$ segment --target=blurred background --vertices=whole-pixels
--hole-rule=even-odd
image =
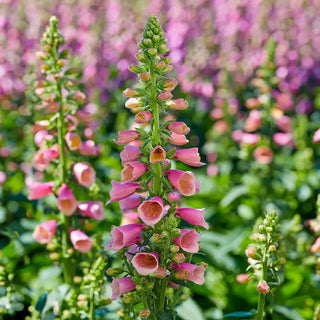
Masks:
[[[8,319],[23,319],[29,304],[39,296],[44,279],[51,275],[46,287],[54,286],[55,279],[45,250],[33,241],[31,234],[41,214],[51,211],[55,205],[46,200],[28,201],[24,181],[31,171],[32,155],[35,149],[30,129],[35,119],[39,119],[37,108],[31,107],[33,96],[34,70],[39,69],[36,54],[40,47],[40,39],[51,15],[58,16],[60,29],[74,57],[73,65],[80,67],[88,103],[94,111],[95,127],[98,142],[103,146],[101,156],[95,160],[99,176],[105,187],[104,200],[108,200],[110,180],[120,178],[119,148],[112,141],[118,130],[125,130],[133,121],[133,116],[124,107],[123,89],[135,85],[135,75],[129,72],[128,65],[136,62],[137,46],[147,17],[153,13],[157,16],[164,27],[174,71],[179,83],[173,96],[187,98],[191,107],[176,115],[191,128],[189,147],[198,146],[207,167],[195,170],[202,188],[200,195],[184,200],[187,205],[206,208],[206,217],[211,226],[210,231],[203,232],[202,250],[206,256],[195,257],[200,261],[204,259],[209,265],[204,286],[193,286],[194,296],[180,307],[179,314],[182,319],[221,319],[225,313],[241,310],[248,311],[255,307],[257,299],[256,284],[239,284],[235,276],[245,272],[248,265],[244,252],[255,223],[269,205],[275,206],[279,212],[283,237],[282,255],[286,262],[281,272],[282,284],[277,292],[274,319],[313,319],[316,307],[320,300],[320,276],[317,268],[317,256],[310,253],[310,247],[319,232],[316,202],[320,187],[319,156],[320,152],[313,135],[320,125],[320,2],[316,0],[156,0],[152,1],[78,0],[1,0],[0,5],[0,183],[1,264],[10,270],[12,293],[0,289],[0,303],[10,310]],[[119,207],[106,208],[106,221],[99,226],[104,233],[120,222]]]

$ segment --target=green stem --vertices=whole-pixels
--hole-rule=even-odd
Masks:
[[[57,79],[56,86],[57,84],[57,94],[60,106],[59,107],[59,116],[57,120],[58,136],[58,140],[60,151],[60,157],[59,155],[60,164],[61,184],[65,183],[67,178],[67,161],[65,149],[65,138],[64,140],[65,132],[64,109],[64,104],[62,94],[61,79]],[[72,277],[69,272],[70,268],[70,262],[67,257],[68,253],[67,254],[68,246],[69,231],[71,219],[63,213],[61,211],[62,231],[62,263],[63,269],[64,279],[67,284],[72,284]]]
[[[151,85],[150,88],[150,105],[152,110],[153,116],[152,139],[152,144],[155,148],[160,142],[160,124],[159,107],[157,101],[156,75],[154,70],[155,66],[154,62],[152,59],[150,66]],[[160,162],[153,165],[154,176],[153,181],[153,191],[156,195],[160,195],[162,190],[161,185],[161,175],[162,171]]]
[[[94,315],[95,310],[94,295],[94,288],[91,289],[90,298],[90,303],[89,316],[89,320],[94,320],[95,318],[95,313]]]
[[[257,316],[257,320],[264,320],[264,311],[266,299],[266,294],[260,293],[259,296],[258,305]],[[261,281],[266,281],[267,273],[267,260],[266,249],[265,249],[263,254],[262,265],[262,274]]]

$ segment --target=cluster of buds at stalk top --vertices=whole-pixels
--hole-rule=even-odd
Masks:
[[[245,252],[248,258],[249,268],[248,266],[246,274],[241,274],[237,276],[237,281],[241,283],[247,283],[254,278],[258,281],[257,290],[260,294],[259,298],[258,313],[259,317],[256,319],[265,319],[263,317],[265,305],[265,297],[268,293],[273,295],[276,289],[280,284],[280,280],[278,276],[281,265],[285,262],[284,258],[280,258],[279,251],[279,243],[281,236],[279,232],[278,215],[275,209],[271,207],[267,212],[263,220],[259,223],[256,233],[252,234],[251,238],[253,243],[249,244]]]
[[[42,70],[45,78],[38,82],[35,92],[39,99],[38,104],[43,110],[44,117],[33,125],[34,141],[39,148],[33,158],[33,163],[36,170],[34,174],[35,179],[30,177],[26,181],[29,192],[29,200],[39,199],[51,194],[56,196],[57,207],[61,214],[57,217],[37,225],[33,233],[34,240],[42,244],[47,244],[49,250],[53,247],[61,253],[55,252],[51,254],[52,258],[61,262],[64,272],[64,282],[70,285],[75,274],[76,252],[88,254],[95,245],[95,241],[80,229],[87,229],[89,219],[96,220],[104,220],[103,202],[99,201],[87,201],[87,197],[97,193],[96,174],[89,162],[89,156],[96,156],[99,152],[99,148],[92,139],[94,122],[89,109],[78,109],[85,101],[85,96],[82,92],[76,76],[80,71],[73,68],[67,68],[69,50],[60,48],[65,42],[57,27],[58,21],[56,17],[52,17],[42,39],[43,51],[38,53],[38,57],[43,61]],[[75,194],[75,190],[86,197],[78,199]],[[84,132],[85,141],[76,131]],[[36,180],[45,179],[50,181],[42,182]]]
[[[176,79],[169,79],[164,75],[173,68],[165,54],[168,52],[163,31],[156,17],[151,15],[146,24],[143,39],[139,44],[140,50],[136,56],[140,64],[128,67],[131,71],[137,73],[140,79],[140,87],[136,89],[126,89],[123,93],[128,99],[124,105],[135,114],[135,125],[127,131],[120,131],[115,143],[126,146],[120,155],[124,167],[121,173],[121,182],[112,181],[109,203],[119,201],[123,216],[123,224],[119,227],[114,227],[111,233],[111,239],[106,248],[117,252],[123,263],[122,269],[109,269],[108,274],[122,277],[114,277],[112,283],[112,299],[116,299],[120,296],[129,293],[124,299],[125,304],[136,304],[143,300],[142,318],[157,319],[164,312],[174,312],[174,307],[179,300],[181,289],[178,285],[187,280],[202,286],[204,282],[205,263],[197,265],[191,263],[192,254],[199,252],[200,228],[210,228],[204,219],[204,209],[196,209],[180,207],[181,195],[191,196],[199,191],[199,183],[193,172],[172,169],[171,164],[176,160],[195,167],[204,165],[200,160],[198,148],[181,149],[181,146],[188,143],[186,136],[190,130],[186,123],[173,120],[174,116],[167,113],[171,110],[182,110],[188,108],[188,103],[182,99],[173,99],[172,91],[177,85]],[[177,293],[171,297],[165,295],[169,286],[176,287]],[[188,228],[180,229],[181,220],[187,223]],[[132,314],[123,319],[133,319]]]

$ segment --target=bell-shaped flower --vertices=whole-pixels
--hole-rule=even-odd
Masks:
[[[83,215],[93,219],[100,220],[100,221],[104,219],[105,218],[104,213],[103,205],[102,202],[98,201],[97,202],[91,201],[87,201],[89,202],[83,202],[78,204],[78,211]]]
[[[168,129],[173,132],[180,135],[184,135],[189,133],[190,132],[190,128],[183,122],[172,122],[168,125]]]
[[[39,182],[33,181],[29,183],[28,184],[29,195],[28,198],[29,200],[33,200],[42,198],[50,194],[52,194],[52,190],[54,185],[54,182],[53,181],[47,182]]]
[[[157,146],[153,148],[150,153],[150,163],[158,163],[162,162],[166,160],[166,153],[164,149],[160,146]]]
[[[125,145],[139,138],[140,134],[135,130],[128,130],[126,131],[119,131],[118,134],[118,140],[114,140],[115,143],[121,145]]]
[[[127,224],[129,225],[125,225],[118,227],[114,227],[111,232],[111,239],[108,243],[105,248],[106,250],[110,249],[114,251],[117,251],[123,248],[128,247],[140,241],[140,235],[144,227],[144,224]]]
[[[182,263],[178,264],[173,264],[173,268],[177,271],[178,275],[180,273],[185,273],[186,275],[186,279],[199,285],[203,285],[205,281],[204,276],[205,271],[205,267],[202,265],[195,265],[188,263]]]
[[[177,208],[175,212],[178,215],[184,220],[189,223],[196,226],[201,226],[205,228],[205,229],[209,229],[209,225],[208,224],[204,219],[204,215],[205,209],[182,208]]]
[[[188,143],[190,141],[184,136],[186,135],[177,134],[174,132],[171,133],[171,138],[168,138],[168,139],[171,144],[178,145],[184,145]]]
[[[139,216],[143,222],[147,225],[154,225],[158,222],[160,221],[163,216],[165,211],[163,206],[163,202],[161,198],[157,196],[145,201],[138,207],[138,210]]]
[[[90,188],[95,181],[96,179],[96,174],[94,170],[89,164],[85,163],[75,163],[73,167],[73,171],[75,175],[76,179],[79,184],[88,188]]]
[[[167,170],[166,173],[167,171],[168,178],[173,187],[179,191],[182,194],[186,196],[190,196],[197,192],[199,192],[199,183],[197,179],[195,177],[194,173],[193,173],[189,171],[185,172],[180,170]]]
[[[93,243],[93,240],[88,237],[84,232],[77,230],[72,230],[70,233],[70,239],[73,245],[76,250],[82,253],[86,253],[90,251],[92,247]]]
[[[106,203],[108,204],[112,202],[114,202],[127,198],[138,190],[141,189],[141,185],[138,183],[126,182],[122,183],[114,181],[111,182],[112,188],[110,192],[110,195],[111,199]]]
[[[124,164],[124,168],[121,173],[121,182],[132,182],[136,180],[146,171],[147,167],[147,165],[143,163],[137,162],[128,162]]]
[[[187,149],[184,149],[176,150],[174,157],[176,159],[182,162],[191,166],[197,167],[205,165],[205,163],[202,163],[200,157],[198,150],[198,148],[191,148]]]
[[[60,211],[64,213],[65,215],[69,216],[73,214],[77,207],[77,201],[72,191],[70,190],[66,184],[62,184],[62,185],[59,190],[58,194],[57,205]]]
[[[180,248],[187,252],[192,253],[197,253],[199,250],[199,245],[198,243],[200,239],[200,234],[194,230],[181,229],[180,234],[182,235],[180,236],[175,238],[174,241]]]
[[[141,198],[146,198],[142,195],[136,194],[132,194],[132,195],[124,199],[119,201],[120,208],[123,214],[131,211],[137,209],[141,203]]]
[[[140,157],[142,154],[138,146],[130,145],[126,145],[128,146],[125,146],[123,151],[120,154],[120,156],[122,163],[123,164],[127,162],[132,162],[137,161],[141,158]]]
[[[66,137],[65,135],[66,142],[70,150],[76,150],[80,148],[82,142],[81,139],[78,134],[77,134],[73,132],[67,132]]]
[[[136,289],[136,284],[130,280],[133,278],[129,277],[124,277],[122,278],[113,278],[113,280],[111,284],[112,291],[112,295],[111,299],[114,300],[115,300],[122,295],[132,291]]]
[[[131,262],[134,267],[139,274],[145,276],[155,272],[158,268],[159,267],[158,262],[158,254],[154,252],[145,252],[143,253],[137,253],[133,258]]]
[[[34,230],[32,237],[38,242],[42,244],[46,244],[50,242],[55,233],[56,229],[56,224],[57,226],[56,220],[53,219],[37,225]]]

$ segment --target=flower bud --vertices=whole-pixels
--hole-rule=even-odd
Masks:
[[[170,247],[170,251],[175,253],[180,251],[178,250],[180,249],[179,246],[175,245],[173,245]]]
[[[160,278],[161,279],[166,277],[166,271],[163,267],[159,267],[154,273],[154,274],[156,278]]]
[[[266,294],[269,293],[270,289],[270,288],[267,284],[266,282],[260,282],[257,287],[257,291],[260,293]]]
[[[143,81],[147,81],[151,80],[151,76],[148,72],[144,72],[144,73],[139,74],[139,78]]]
[[[180,263],[184,261],[185,259],[185,255],[182,253],[176,253],[173,258],[173,259],[175,262]]]
[[[140,312],[140,318],[143,319],[148,318],[150,315],[151,314],[149,310],[147,309],[143,310]]]

